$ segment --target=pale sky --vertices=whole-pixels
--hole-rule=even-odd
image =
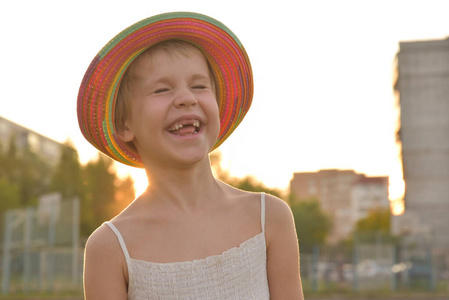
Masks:
[[[131,24],[155,14],[172,11],[191,11],[206,14],[224,23],[239,37],[247,51],[252,63],[255,82],[255,92],[252,106],[247,116],[229,139],[220,147],[223,159],[223,167],[235,176],[253,175],[270,187],[287,188],[294,172],[311,171],[330,168],[351,169],[370,175],[390,175],[397,170],[397,155],[394,141],[396,116],[392,85],[395,55],[399,49],[399,41],[443,39],[449,36],[448,1],[425,0],[327,1],[247,0],[205,1],[134,1],[96,0],[78,1],[2,1],[0,5],[1,67],[0,76],[0,115],[59,142],[72,139],[83,163],[96,155],[96,151],[80,134],[76,116],[76,100],[79,86],[85,71],[96,54],[111,38]],[[129,173],[132,168],[119,167],[120,174]]]

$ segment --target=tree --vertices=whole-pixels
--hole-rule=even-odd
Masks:
[[[51,183],[51,190],[60,192],[63,199],[69,199],[75,197],[83,198],[82,184],[82,169],[81,165],[79,161],[78,153],[70,141],[66,141],[61,147],[61,154],[59,162],[54,171],[52,176]]]
[[[355,229],[353,233],[353,239],[358,242],[371,243],[385,242],[394,243],[398,239],[390,234],[391,219],[391,215],[390,211],[387,207],[386,209],[374,209],[369,212],[366,218],[359,220],[356,224]]]
[[[264,184],[258,181],[253,177],[248,175],[242,178],[233,177],[226,171],[222,169],[221,164],[221,153],[216,149],[210,156],[211,165],[215,176],[222,181],[236,188],[247,191],[256,192],[263,192],[282,198],[282,194],[280,190],[266,187]]]
[[[37,201],[37,197],[48,192],[52,169],[49,164],[29,149],[25,148],[21,153],[19,166],[20,182],[20,187],[21,201],[24,206],[35,204]]]
[[[81,212],[80,231],[81,235],[86,236],[90,235],[93,231],[105,221],[110,219],[114,216],[112,207],[115,202],[115,199],[117,175],[113,169],[113,161],[104,155],[99,153],[96,159],[89,162],[83,170],[82,174],[84,191],[84,195],[81,201]]]
[[[117,179],[116,186],[116,193],[115,202],[112,209],[113,210],[113,214],[115,215],[119,213],[128,206],[131,202],[136,196],[134,186],[134,181],[131,176],[128,176],[123,179]]]
[[[36,204],[38,196],[52,191],[61,192],[63,200],[77,197],[81,200],[80,213],[80,234],[87,237],[103,222],[110,219],[123,209],[135,196],[132,178],[119,179],[113,166],[113,160],[101,154],[84,166],[80,165],[78,153],[69,140],[62,146],[60,160],[54,169],[36,154],[25,148],[19,150],[16,145],[16,138],[12,136],[9,147],[4,151],[0,144],[0,213],[8,209]]]
[[[80,217],[81,235],[86,236],[90,235],[101,223],[113,217],[126,207],[135,197],[134,184],[133,179],[129,176],[123,179],[118,178],[114,167],[114,162],[109,158],[99,153],[95,159],[82,166],[79,161],[78,152],[69,140],[62,145],[60,160],[54,171],[51,182],[51,191],[56,191],[61,193],[63,199],[70,199],[77,196],[81,202],[80,208],[81,212]]]
[[[17,150],[14,136],[11,136],[8,147],[4,150],[3,144],[0,153],[0,178],[3,178],[5,181],[5,183],[15,185],[19,190],[20,195],[20,189],[19,184],[20,180],[18,166],[20,164]]]
[[[39,195],[48,192],[49,188],[49,180],[51,172],[50,165],[42,159],[35,153],[26,147],[18,149],[16,145],[16,136],[11,136],[8,149],[6,151],[2,151],[1,160],[0,177],[5,179],[10,184],[17,186],[19,190],[20,206],[25,206],[35,204]]]
[[[314,199],[299,200],[295,200],[291,194],[290,198],[291,208],[294,216],[300,248],[303,251],[311,251],[314,245],[323,245],[331,229],[332,223],[330,217],[323,212],[318,201]]]
[[[268,188],[262,183],[258,181],[253,177],[248,175],[248,176],[243,177],[243,178],[231,177],[226,180],[227,183],[239,189],[247,191],[256,192],[263,192],[282,198],[281,192],[277,189]]]
[[[20,205],[20,192],[18,184],[11,182],[11,177],[9,171],[10,165],[7,158],[6,153],[3,148],[3,145],[0,144],[0,216],[9,209],[15,208]]]
[[[0,177],[0,215],[1,215],[7,211],[7,210],[16,208],[20,206],[20,197],[19,186],[16,184],[11,183],[8,179],[4,177]]]

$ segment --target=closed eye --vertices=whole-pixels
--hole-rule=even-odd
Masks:
[[[205,89],[208,87],[204,85],[196,85],[191,88],[196,89]]]
[[[158,88],[160,89],[156,89],[154,92],[155,94],[159,94],[165,92],[166,92],[170,89],[166,88]]]

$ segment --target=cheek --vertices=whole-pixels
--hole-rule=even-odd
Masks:
[[[209,125],[213,128],[214,135],[216,134],[218,138],[218,136],[220,129],[221,125],[220,123],[219,106],[215,97],[211,97],[208,101],[203,104],[203,109],[206,113]]]
[[[158,108],[158,107],[148,102],[142,101],[135,101],[130,119],[132,124],[139,133],[140,134],[150,133],[154,129],[156,129],[158,125],[162,122],[161,118],[163,114]]]
[[[204,110],[207,110],[209,114],[217,115],[219,119],[219,111],[220,103],[219,98],[217,98],[214,92],[210,92],[210,93],[204,96],[203,99],[202,105]]]
[[[216,100],[212,103],[211,104],[211,110],[213,114],[218,121],[218,123],[220,123],[219,106],[218,100]]]
[[[214,117],[215,115],[214,119],[216,123],[217,131],[217,139],[220,131],[221,126],[221,122],[219,113],[219,109],[218,105],[215,105],[214,112]]]

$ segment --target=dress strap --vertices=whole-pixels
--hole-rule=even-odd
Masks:
[[[265,232],[265,193],[262,192],[261,195],[261,221],[262,231]]]
[[[111,222],[107,221],[108,222],[104,222],[104,224],[108,225],[112,230],[114,232],[118,239],[122,250],[126,259],[129,259],[130,257],[124,241],[122,236],[116,227]]]

